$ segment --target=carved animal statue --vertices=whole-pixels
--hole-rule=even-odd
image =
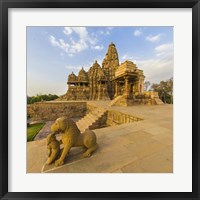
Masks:
[[[46,162],[47,166],[48,165],[54,162],[57,158],[60,152],[60,142],[56,139],[55,134],[49,134],[46,139],[47,141],[47,152],[48,158]]]
[[[82,135],[80,132],[80,131],[74,121],[66,117],[59,117],[51,127],[52,132],[53,132],[56,134],[60,132],[62,133],[62,142],[64,146],[64,148],[61,155],[59,159],[55,161],[55,166],[59,166],[64,164],[64,161],[69,152],[72,146],[73,147],[82,146],[86,148],[87,150],[83,153],[83,157],[90,157],[94,151],[98,148],[98,145],[96,141],[96,136],[94,132],[90,130],[85,131]]]

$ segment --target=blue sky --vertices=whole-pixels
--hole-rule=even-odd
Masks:
[[[101,66],[104,57],[107,51],[108,45],[112,42],[115,44],[118,51],[120,64],[126,60],[131,60],[136,64],[138,68],[144,70],[145,81],[149,81],[152,83],[157,83],[162,80],[166,80],[173,76],[173,27],[27,27],[27,92],[29,97],[38,94],[54,94],[61,95],[67,92],[67,77],[71,72],[78,73],[82,66],[87,70],[90,68],[96,59]]]

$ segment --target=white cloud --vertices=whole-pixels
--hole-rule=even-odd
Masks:
[[[97,41],[96,37],[93,36],[88,32],[86,27],[64,27],[63,33],[67,36],[67,37],[67,41],[63,39],[56,39],[54,36],[50,35],[49,37],[50,43],[54,46],[56,46],[64,50],[68,55],[69,56],[73,56],[73,55],[82,51],[86,49],[90,46],[95,45]],[[70,35],[70,38],[68,38],[69,37]]]
[[[49,38],[50,43],[54,46],[59,46],[59,43],[54,36],[50,35]]]
[[[97,39],[96,38],[91,36],[87,30],[87,28],[85,27],[64,27],[64,31],[63,31],[67,36],[73,34],[73,33],[77,34],[78,38],[79,36],[79,41],[83,41],[82,42],[84,41],[85,43],[89,43],[94,45],[97,41]],[[67,30],[66,34],[65,31],[65,30]],[[73,40],[72,37],[71,39]]]
[[[166,55],[164,56],[168,55],[168,56],[172,54],[173,54],[173,44],[171,43],[165,43],[167,44],[163,44],[156,47],[155,50],[157,54],[155,55],[159,56],[163,56]]]
[[[136,30],[135,30],[133,34],[135,35],[133,36],[140,36],[142,33],[142,31],[138,29]]]
[[[72,33],[72,29],[69,27],[64,27],[63,33],[66,35],[70,35]]]
[[[158,83],[162,80],[166,80],[172,77],[173,77],[173,65],[174,67],[173,58],[173,44],[171,43],[165,43],[167,44],[163,44],[156,47],[155,48],[156,57],[151,59],[142,60],[138,60],[136,64],[138,65],[138,68],[144,70],[144,75],[146,76],[146,80],[147,80],[153,83]]]
[[[92,48],[99,51],[100,51],[104,48],[103,45],[97,45]]]
[[[153,35],[155,36],[150,35],[146,37],[146,40],[152,42],[157,42],[161,40],[161,38],[162,34],[157,34],[159,35]]]
[[[52,45],[52,46],[59,47],[65,51],[68,52],[70,47],[71,46],[67,43],[65,43],[63,39],[61,39],[57,40],[54,36],[50,35],[49,38],[49,40]]]
[[[145,80],[149,81],[152,83],[158,83],[162,80],[166,80],[172,77],[173,75],[173,60],[153,59],[149,59],[145,60],[141,60],[136,63],[139,69],[141,69],[144,71],[144,75],[146,76]]]
[[[76,42],[76,41],[73,40],[71,41],[70,50],[69,52],[72,53],[77,53],[82,51],[83,50],[88,48],[88,44],[82,39],[80,39],[80,40]]]

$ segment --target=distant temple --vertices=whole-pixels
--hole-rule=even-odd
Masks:
[[[145,76],[143,75],[143,71],[138,69],[134,63],[130,61],[125,61],[120,66],[119,62],[117,50],[115,44],[111,43],[108,48],[108,50],[102,64],[102,68],[96,61],[90,68],[88,72],[87,72],[82,68],[79,72],[77,77],[73,72],[68,76],[68,80],[67,82],[68,86],[68,90],[66,96],[66,100],[105,100],[112,99],[116,96],[123,95],[128,95],[130,96],[137,92],[138,93],[143,93],[144,84],[144,80]]]
[[[108,48],[108,50],[102,63],[102,68],[96,61],[90,68],[87,73],[83,67],[76,76],[73,72],[68,76],[68,80],[67,82],[68,86],[68,90],[66,94],[61,97],[61,99],[70,100],[113,100],[116,105],[117,101],[119,105],[127,105],[135,103],[135,96],[142,95],[144,92],[144,81],[145,77],[142,70],[138,69],[135,64],[131,61],[126,61],[120,64],[119,62],[117,50],[115,44],[111,43]]]

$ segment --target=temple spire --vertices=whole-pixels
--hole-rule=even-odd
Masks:
[[[116,69],[119,65],[118,53],[114,43],[112,41],[108,47],[108,49],[102,64],[102,68],[106,69],[110,68],[114,70],[116,70]]]

